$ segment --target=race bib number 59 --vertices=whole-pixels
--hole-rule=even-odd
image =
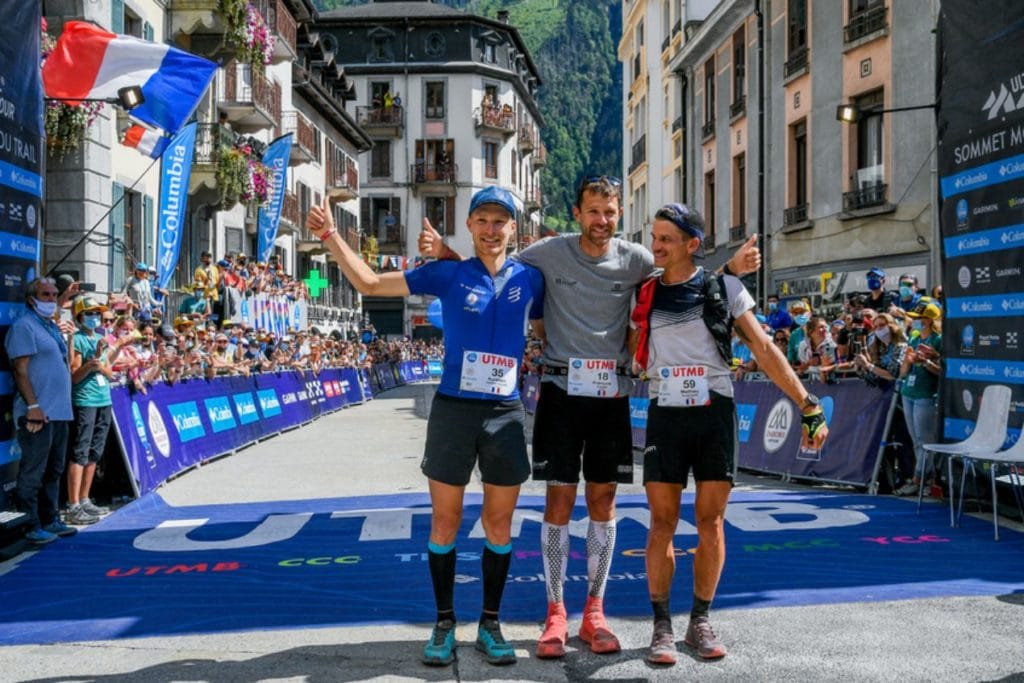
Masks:
[[[516,359],[504,355],[471,351],[465,351],[463,356],[462,371],[460,379],[460,390],[505,396],[509,396],[517,389],[517,373],[518,363]]]
[[[658,401],[658,406],[701,406],[710,404],[710,398],[707,367],[699,365],[691,366],[673,366],[661,368],[658,373],[659,382]]]

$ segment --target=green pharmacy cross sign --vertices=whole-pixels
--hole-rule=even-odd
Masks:
[[[310,296],[314,298],[319,296],[321,290],[326,288],[330,282],[322,277],[319,270],[312,270],[307,278],[303,280],[310,292]]]

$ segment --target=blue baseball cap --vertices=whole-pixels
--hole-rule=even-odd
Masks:
[[[877,267],[872,267],[867,273],[867,277],[875,277],[884,279],[886,276],[885,272],[881,269]]]
[[[138,262],[135,266],[135,270],[138,271],[148,271],[149,269],[147,264],[143,262]]]
[[[704,221],[700,213],[684,204],[676,203],[669,203],[660,208],[655,215],[655,219],[661,219],[669,221],[682,231],[701,240],[702,246],[705,238]]]
[[[471,214],[483,205],[492,204],[499,206],[507,212],[514,218],[516,214],[516,207],[512,195],[509,191],[497,186],[490,186],[475,193],[472,197],[469,212]]]

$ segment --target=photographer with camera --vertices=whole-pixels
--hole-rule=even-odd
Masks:
[[[864,381],[873,386],[884,386],[895,381],[899,377],[901,364],[908,347],[903,327],[888,313],[881,313],[874,318],[873,333],[869,338],[866,346],[853,360],[857,373]]]
[[[801,342],[798,350],[799,364],[797,369],[798,373],[808,373],[809,378],[824,382],[834,382],[834,372],[837,366],[836,345],[832,338],[829,323],[822,317],[814,315],[804,328],[804,338]]]
[[[906,313],[912,319],[913,332],[899,372],[902,382],[900,390],[905,420],[913,441],[916,459],[913,479],[894,492],[901,496],[917,494],[923,484],[921,476],[927,476],[934,468],[932,457],[923,447],[923,443],[935,440],[938,415],[937,397],[939,380],[942,370],[940,353],[941,343],[941,310],[933,298],[921,296],[914,308]]]

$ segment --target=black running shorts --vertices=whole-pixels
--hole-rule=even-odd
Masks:
[[[658,482],[687,485],[688,473],[692,469],[695,481],[735,481],[738,439],[735,407],[733,399],[711,392],[711,405],[690,407],[658,407],[656,399],[651,401],[648,412],[644,456],[643,483]]]
[[[501,486],[518,486],[528,479],[530,469],[525,438],[525,411],[520,400],[493,401],[452,397],[436,392],[431,406],[424,457],[421,462],[421,469],[428,478],[454,486],[465,486],[469,482],[474,466],[479,463],[483,483]]]
[[[535,416],[533,438],[533,479],[572,485],[579,482],[581,467],[585,481],[595,483],[633,483],[632,431],[630,420],[628,396],[609,398],[571,396],[552,382],[543,382]]]

